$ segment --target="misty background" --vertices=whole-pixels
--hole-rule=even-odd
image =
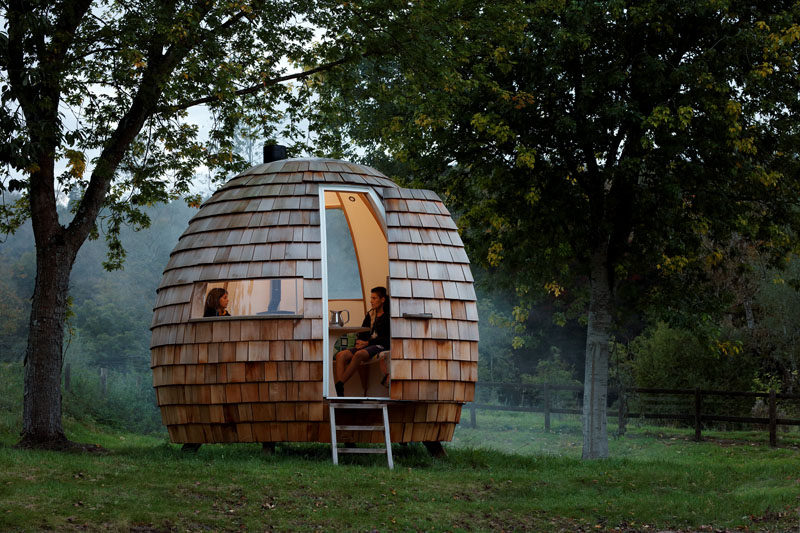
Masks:
[[[756,254],[735,269],[735,275],[711,281],[718,290],[696,295],[703,301],[695,307],[703,312],[678,312],[668,304],[642,311],[628,307],[619,318],[610,363],[611,387],[699,388],[721,390],[798,392],[798,337],[800,333],[800,297],[791,280],[800,276],[796,259],[784,273],[763,268]],[[171,251],[197,209],[179,200],[147,208],[151,226],[138,232],[124,227],[121,238],[127,254],[122,270],[107,271],[102,266],[107,254],[100,217],[100,238],[86,242],[78,254],[70,283],[70,307],[64,351],[64,415],[145,433],[164,433],[153,389],[150,368],[150,326],[157,288]],[[496,384],[543,384],[580,385],[583,381],[586,322],[584,297],[579,288],[572,293],[551,294],[530,309],[520,309],[514,294],[487,289],[498,285],[495,273],[473,265],[480,316],[480,361],[476,402],[527,407],[541,401],[535,392]],[[35,254],[31,224],[27,222],[0,244],[0,323],[0,362],[23,362],[35,273]],[[261,156],[261,141],[239,136],[236,149],[245,160],[257,165]],[[198,192],[207,199],[217,187],[207,175],[197,178]],[[561,407],[578,406],[576,394],[562,392],[553,400]],[[70,201],[60,208],[62,220],[69,220]],[[759,408],[753,404],[735,406],[739,411]],[[612,392],[609,405],[613,413],[615,397]]]

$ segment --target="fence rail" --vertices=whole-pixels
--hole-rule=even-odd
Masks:
[[[609,387],[608,392],[617,396],[617,408],[618,430],[620,434],[624,434],[627,420],[639,418],[647,419],[692,420],[695,431],[695,440],[701,440],[703,422],[728,422],[764,425],[768,427],[770,446],[777,446],[777,425],[800,426],[800,419],[777,418],[777,400],[800,400],[800,395],[779,393],[772,390],[768,392],[730,391],[695,389],[629,388]],[[488,387],[503,389],[516,389],[523,393],[527,391],[538,391],[542,393],[542,405],[529,407],[523,406],[497,405],[472,402],[467,406],[470,411],[470,424],[477,428],[476,409],[500,411],[543,413],[545,430],[550,432],[551,414],[563,414],[582,415],[582,410],[557,407],[553,406],[552,393],[558,391],[572,391],[582,395],[583,385],[546,383],[538,384],[484,382],[478,381],[477,388]],[[748,416],[733,416],[709,412],[704,409],[704,399],[709,397],[750,398],[766,400],[768,416],[764,417]],[[690,396],[693,400],[693,409],[689,412],[648,412],[643,409],[639,412],[627,412],[627,401],[632,394],[658,396],[668,395],[677,396]]]

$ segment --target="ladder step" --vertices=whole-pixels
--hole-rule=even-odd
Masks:
[[[386,454],[386,449],[370,448],[337,448],[338,453],[366,454]]]
[[[374,426],[352,425],[337,425],[336,428],[338,430],[363,431],[370,431],[383,430],[385,426],[379,425]]]

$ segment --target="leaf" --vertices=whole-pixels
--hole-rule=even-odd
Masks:
[[[26,190],[28,186],[28,182],[24,180],[15,179],[11,179],[8,183],[8,190],[11,192]]]

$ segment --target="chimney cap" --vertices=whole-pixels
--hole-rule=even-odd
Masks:
[[[263,162],[267,163],[280,160],[287,158],[287,148],[286,146],[270,143],[269,142],[264,144],[263,151]]]

